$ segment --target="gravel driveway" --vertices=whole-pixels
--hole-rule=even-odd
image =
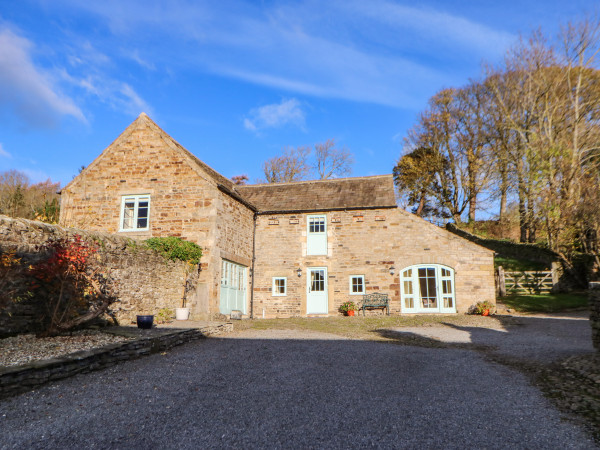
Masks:
[[[578,427],[562,418],[522,374],[504,366],[486,362],[478,352],[459,349],[426,348],[346,339],[301,331],[251,331],[193,342],[162,355],[158,354],[102,371],[79,376],[0,402],[0,448],[263,448],[348,448],[371,447],[394,448],[597,448]]]
[[[395,328],[394,331],[400,334],[410,334],[447,343],[471,344],[487,346],[495,353],[517,359],[528,361],[534,361],[546,364],[575,355],[594,352],[588,310],[569,313],[541,315],[542,314],[515,316],[506,319],[506,327],[502,326],[503,318],[499,315],[499,323],[490,328],[478,327],[462,327],[454,325],[422,327],[413,327]]]

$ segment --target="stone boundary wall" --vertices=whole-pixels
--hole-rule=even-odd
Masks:
[[[592,329],[592,338],[593,344],[597,351],[600,352],[600,282],[591,282],[589,288],[589,295],[590,317],[590,322]]]
[[[109,234],[62,227],[31,220],[12,218],[0,215],[0,251],[15,250],[25,263],[29,263],[39,258],[39,248],[51,238],[67,238],[79,235],[88,242],[95,242],[98,248],[97,254],[111,279],[119,300],[110,307],[120,324],[128,324],[134,322],[136,314],[156,314],[163,308],[173,309],[182,306],[184,288],[187,278],[186,263],[177,261],[168,261],[153,251],[137,245],[135,241],[126,237]],[[14,303],[0,313],[0,337],[21,333],[38,331],[44,316],[43,305],[39,298],[32,298],[21,302]],[[188,305],[193,311],[197,298],[195,292],[187,292]]]
[[[52,381],[70,377],[80,373],[85,373],[110,367],[120,362],[134,359],[154,353],[158,353],[179,345],[208,336],[233,331],[233,326],[230,322],[200,329],[170,330],[158,335],[139,338],[135,340],[122,343],[111,344],[97,349],[77,352],[63,357],[40,361],[14,367],[0,368],[0,399],[5,398],[25,392]]]

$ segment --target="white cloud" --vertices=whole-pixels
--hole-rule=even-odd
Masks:
[[[0,157],[11,158],[12,158],[12,156],[9,152],[4,149],[1,143],[0,144]]]
[[[77,86],[107,105],[117,111],[121,111],[133,116],[137,116],[142,112],[152,115],[153,109],[135,90],[132,86],[127,83],[112,79],[100,74],[88,75],[84,78],[77,78],[69,74],[64,70],[60,73],[63,79],[73,85]]]
[[[120,41],[132,42],[132,48],[140,49],[129,53],[127,57],[150,69],[154,67],[189,70],[191,66],[209,73],[238,79],[280,90],[320,97],[335,98],[399,107],[417,108],[440,87],[465,82],[479,71],[480,60],[499,58],[514,36],[457,14],[434,8],[405,6],[388,0],[333,0],[326,2],[307,0],[295,2],[247,2],[235,0],[202,3],[189,0],[123,1],[82,2],[75,0],[53,0],[52,5],[60,5],[66,10],[83,10],[100,18]],[[152,64],[141,58],[140,53],[152,56]],[[249,118],[248,127],[257,126]]]
[[[294,98],[287,100],[282,100],[281,103],[271,104],[252,109],[249,113],[249,117],[244,119],[244,127],[249,130],[256,132],[268,128],[278,128],[290,124],[298,127],[303,128],[305,123],[305,115],[298,100]]]
[[[29,40],[17,35],[7,28],[0,28],[0,107],[9,107],[26,123],[31,126],[48,127],[54,127],[61,116],[71,116],[83,122],[87,121],[82,112],[72,99],[62,94],[54,84],[51,77],[34,64],[31,54],[34,47]]]
[[[154,64],[141,57],[139,52],[138,50],[134,50],[125,54],[125,58],[126,57],[132,60],[142,67],[148,69],[152,71],[156,70],[156,68]]]

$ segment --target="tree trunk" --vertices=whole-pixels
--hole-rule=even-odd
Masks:
[[[506,220],[507,208],[507,201],[508,183],[507,170],[501,170],[500,173],[501,177],[500,192],[500,200],[499,221],[502,225]]]
[[[415,213],[417,216],[421,217],[425,206],[425,202],[426,198],[424,194],[422,194],[419,203],[419,205]]]

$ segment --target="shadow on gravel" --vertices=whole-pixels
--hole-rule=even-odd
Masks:
[[[501,316],[493,317],[504,325],[503,329],[459,326],[451,323],[442,323],[448,330],[442,339],[424,336],[418,332],[403,332],[399,329],[393,330],[375,330],[380,336],[402,345],[411,345],[423,347],[455,348],[479,351],[490,361],[514,368],[526,374],[561,411],[574,415],[574,419],[584,424],[595,436],[596,440],[600,443],[600,354],[593,349],[590,322],[584,318],[558,317],[539,317],[523,316],[506,318]],[[421,332],[432,334],[430,329],[423,327]],[[466,342],[452,342],[452,338],[465,340],[467,335]]]

